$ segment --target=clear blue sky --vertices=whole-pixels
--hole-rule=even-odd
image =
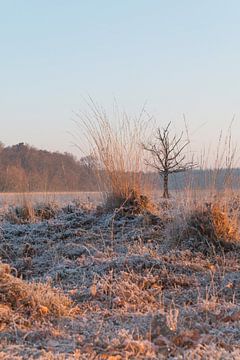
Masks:
[[[196,150],[216,139],[220,129],[226,129],[235,113],[234,134],[240,134],[240,1],[204,0],[200,1],[186,0],[87,0],[14,0],[0,0],[0,105],[1,141],[8,145],[23,141],[41,148],[78,153],[71,144],[72,139],[68,132],[74,133],[76,129],[71,120],[72,112],[84,107],[82,99],[88,94],[107,107],[112,104],[114,96],[129,112],[137,112],[146,100],[149,112],[157,117],[159,125],[163,125],[172,120],[177,131],[183,126],[182,113],[186,115],[193,141],[193,146]]]

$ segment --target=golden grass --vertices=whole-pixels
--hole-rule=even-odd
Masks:
[[[236,218],[230,218],[226,208],[221,209],[219,205],[220,204],[214,204],[211,208],[211,217],[216,236],[217,239],[221,239],[225,241],[238,241],[239,239],[239,233],[238,229],[237,220]]]
[[[138,198],[144,193],[144,186],[142,178],[142,172],[143,168],[142,155],[143,150],[141,144],[146,134],[147,125],[144,109],[138,118],[133,118],[115,108],[112,120],[104,109],[96,104],[90,98],[89,113],[77,114],[80,119],[79,126],[85,130],[85,135],[91,147],[91,152],[98,162],[97,176],[99,180],[99,184],[103,187],[106,192],[107,202],[107,206],[114,208],[119,207],[126,201],[134,196]]]
[[[213,241],[234,242],[239,239],[239,235],[236,220],[230,217],[226,209],[222,208],[218,202],[214,204],[206,207],[208,208],[204,209],[195,210],[191,215],[188,222],[191,226],[196,228],[202,236],[204,236]]]
[[[240,237],[237,217],[233,214],[229,214],[227,205],[217,201],[216,202],[202,205],[196,205],[190,208],[183,210],[177,222],[175,220],[170,237],[171,246],[178,246],[190,249],[194,251],[200,251],[207,254],[216,254],[216,252],[231,251],[240,246]]]
[[[11,323],[14,318],[16,322],[20,317],[29,320],[40,320],[47,317],[53,317],[66,316],[70,315],[73,310],[73,304],[71,300],[60,291],[52,288],[49,284],[35,283],[28,283],[12,275],[11,272],[10,266],[6,264],[0,264],[0,328],[6,324]]]

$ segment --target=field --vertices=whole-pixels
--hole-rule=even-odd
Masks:
[[[112,211],[107,211],[101,205],[101,193],[32,194],[27,195],[1,194],[0,259],[0,359],[106,359],[110,360],[139,359],[240,359],[240,260],[239,235],[240,205],[239,197],[233,194],[220,198],[210,198],[208,192],[195,195],[183,193],[174,196],[169,200],[162,200],[158,194],[153,195],[155,206],[150,210],[140,210],[128,205]]]
[[[101,204],[104,199],[104,195],[100,192],[34,192],[18,193],[0,193],[0,211],[4,211],[10,206],[20,206],[27,202],[32,205],[40,203],[55,203],[59,205],[59,206],[63,206],[73,202],[78,202],[82,204],[91,204],[95,206]],[[172,196],[175,200],[179,207],[179,203],[188,203],[188,199],[191,203],[195,198],[195,201],[203,200],[208,201],[209,197],[211,197],[213,193],[212,191],[202,190],[190,191],[190,195],[185,191],[178,190],[180,191],[171,191]],[[148,195],[154,202],[158,202],[159,198],[162,196],[162,192],[155,190],[156,191],[151,191]],[[239,192],[236,193],[239,195]],[[224,198],[226,197],[224,194]]]
[[[83,203],[90,202],[94,204],[100,203],[102,199],[102,196],[100,192],[37,192],[31,193],[0,193],[0,204],[1,208],[11,205],[15,206],[20,205],[25,201],[27,201],[31,203],[54,202],[62,206],[70,202],[78,200]]]

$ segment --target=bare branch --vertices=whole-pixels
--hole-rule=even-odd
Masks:
[[[192,161],[186,162],[186,156],[183,152],[189,144],[189,140],[183,141],[183,131],[179,136],[175,135],[172,137],[170,137],[170,128],[171,122],[164,128],[157,128],[156,137],[156,143],[151,143],[147,145],[142,144],[144,150],[150,153],[152,160],[145,160],[145,164],[157,170],[160,175],[164,177],[164,197],[168,197],[168,175],[170,174],[182,172],[193,169],[198,166]]]

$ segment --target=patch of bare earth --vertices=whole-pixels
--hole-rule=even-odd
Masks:
[[[147,213],[109,213],[69,205],[49,219],[13,223],[3,217],[0,230],[0,359],[106,359],[110,360],[133,359],[240,359],[240,264],[238,243],[234,243],[234,247],[223,248],[223,235],[216,247],[217,238],[211,243],[213,221],[208,219],[208,213],[194,213],[181,227],[177,226],[177,219],[163,212],[158,216]],[[229,230],[225,216],[218,214],[217,227],[221,229],[221,220]]]

